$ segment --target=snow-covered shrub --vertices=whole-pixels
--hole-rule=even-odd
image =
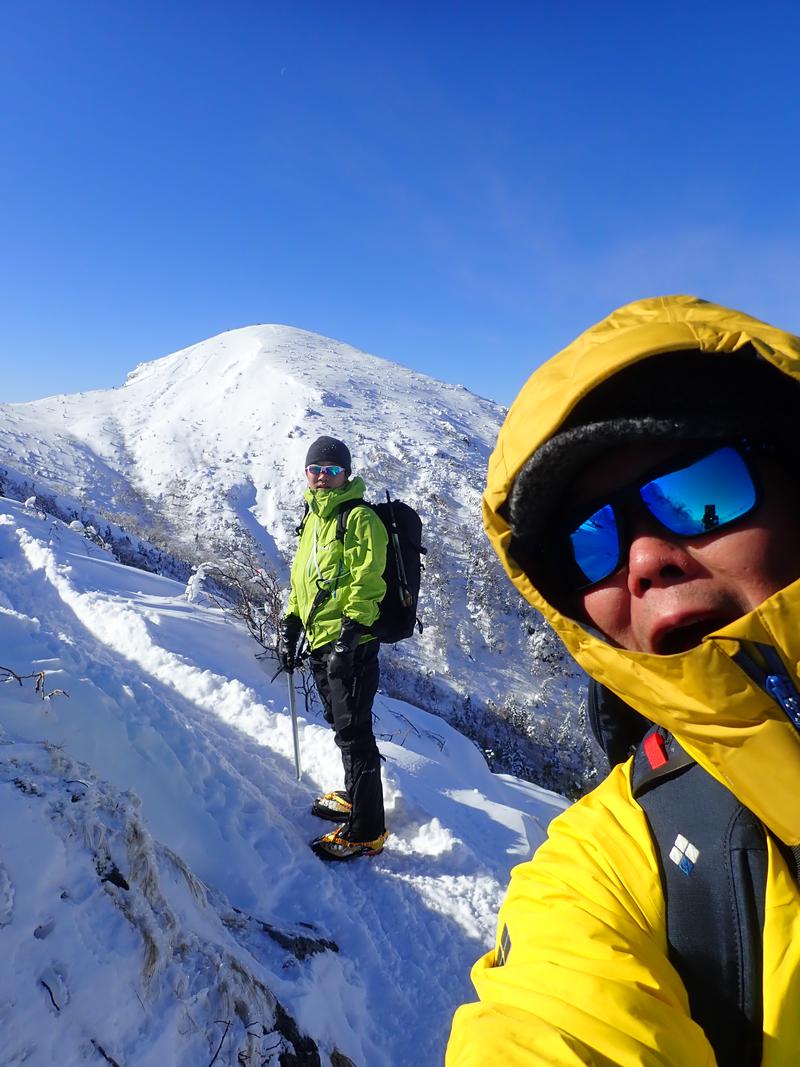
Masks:
[[[258,659],[275,661],[277,671],[278,630],[284,613],[284,591],[280,578],[268,564],[263,554],[247,540],[236,546],[228,546],[224,556],[219,563],[202,565],[203,575],[216,582],[216,589],[209,590],[211,597],[217,604],[242,623],[261,651],[255,654]],[[306,710],[310,711],[317,701],[311,673],[305,660],[295,668],[300,679]]]

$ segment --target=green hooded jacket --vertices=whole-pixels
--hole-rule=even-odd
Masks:
[[[340,635],[342,615],[369,627],[378,617],[380,603],[387,589],[383,577],[389,535],[378,515],[367,507],[353,509],[349,514],[343,543],[336,536],[338,506],[346,501],[363,499],[365,488],[363,480],[357,476],[337,490],[306,490],[304,494],[309,510],[291,569],[291,588],[288,613],[297,615],[306,626],[319,587],[327,588],[331,594],[314,614],[307,628],[309,647],[313,650],[334,640]]]

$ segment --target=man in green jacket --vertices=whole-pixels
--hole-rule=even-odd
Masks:
[[[312,848],[323,859],[343,860],[380,853],[386,838],[379,755],[372,727],[372,706],[379,682],[378,641],[370,632],[386,589],[383,577],[389,536],[379,517],[368,507],[352,505],[364,498],[365,486],[361,477],[351,478],[351,455],[343,441],[323,435],[308,450],[305,467],[307,511],[291,571],[291,590],[287,613],[282,622],[279,647],[280,661],[285,670],[293,671],[300,634],[306,631],[313,675],[322,702],[325,719],[335,729],[335,741],[342,754],[345,789],[317,798],[311,812],[340,826],[312,842]],[[342,510],[346,518],[342,537],[337,536],[342,524],[338,522]]]

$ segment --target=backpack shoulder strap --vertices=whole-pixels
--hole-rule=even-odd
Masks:
[[[800,884],[800,845],[790,846],[778,841],[779,847],[790,871],[790,872],[796,883]]]
[[[627,704],[617,695],[594,679],[590,677],[587,698],[587,712],[590,729],[595,739],[603,750],[612,767],[618,763],[625,762],[634,752],[638,744],[653,724]]]
[[[299,524],[295,529],[295,532],[298,537],[301,537],[309,512],[309,505],[307,500],[304,500],[304,508],[303,515]]]
[[[355,507],[370,507],[363,499],[355,499],[343,502],[339,507],[337,514],[336,537],[339,541],[343,543],[350,513]]]
[[[762,824],[736,797],[694,761],[668,732],[654,726],[641,741],[633,760],[632,783],[634,797],[645,812],[657,853],[665,899],[669,956],[687,990],[692,1018],[701,1026],[713,1048],[719,1067],[759,1067],[762,1055],[763,1005],[762,974],[763,936],[767,870],[766,832]]]

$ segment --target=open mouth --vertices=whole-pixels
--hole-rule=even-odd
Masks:
[[[686,651],[699,645],[704,637],[731,622],[732,618],[720,615],[714,615],[672,628],[657,636],[654,642],[654,651],[660,655],[671,655]]]

